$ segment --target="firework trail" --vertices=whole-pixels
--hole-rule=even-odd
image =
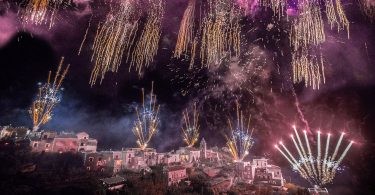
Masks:
[[[275,17],[276,15],[280,20],[282,16],[284,16],[286,8],[286,6],[287,2],[284,0],[259,0],[259,5],[264,7],[266,8],[270,8],[273,12]]]
[[[40,84],[38,93],[29,110],[30,115],[33,122],[33,131],[37,131],[41,125],[46,124],[52,117],[52,113],[53,109],[61,100],[61,86],[64,79],[69,69],[69,65],[62,71],[62,66],[65,58],[62,58],[59,65],[54,78],[53,82],[51,82],[51,72],[49,72],[48,79],[45,84]]]
[[[307,48],[303,47],[303,48],[299,50],[292,53],[292,58],[293,78],[293,82],[296,83],[304,82],[306,87],[311,87],[314,89],[319,89],[321,85],[325,83],[325,79],[324,64],[323,56],[319,53],[320,54],[316,54],[308,50]]]
[[[93,50],[91,61],[94,61],[94,65],[89,82],[92,87],[94,85],[100,76],[100,83],[102,82],[107,72],[117,72],[122,60],[123,53],[130,48],[131,40],[135,37],[138,26],[138,19],[134,19],[135,11],[135,5],[132,0],[126,0],[121,2],[118,9],[114,8],[110,11],[106,17],[104,23],[98,25],[94,41],[91,49]],[[91,25],[89,22],[89,26]]]
[[[184,142],[187,144],[187,147],[193,147],[198,140],[199,136],[199,129],[200,127],[198,123],[199,121],[199,114],[197,111],[196,103],[194,103],[193,111],[192,115],[190,115],[188,110],[186,109],[183,113],[183,121],[182,134]]]
[[[321,133],[319,130],[317,133],[317,143],[315,155],[312,149],[307,135],[307,131],[303,131],[304,139],[301,138],[295,126],[293,126],[294,132],[294,136],[292,133],[290,136],[293,142],[295,148],[298,155],[294,155],[287,147],[284,143],[280,141],[275,147],[286,159],[292,166],[295,171],[297,172],[312,185],[315,185],[321,187],[329,183],[332,183],[338,169],[343,160],[346,156],[349,150],[354,142],[351,140],[342,152],[340,156],[338,156],[341,144],[342,144],[345,133],[341,134],[337,143],[334,150],[330,152],[330,146],[331,134],[328,134],[325,144],[324,156],[322,149]],[[304,144],[302,140],[306,141]]]
[[[59,0],[25,0],[21,5],[25,6],[24,10],[20,12],[20,16],[23,22],[27,24],[40,25],[47,25],[50,29],[54,26],[56,17],[58,11],[60,7],[66,6],[70,4],[69,1]]]
[[[161,34],[161,23],[164,15],[165,9],[165,5],[164,0],[148,0],[150,7],[147,13],[146,23],[138,41],[135,46],[134,50],[131,56],[130,66],[129,69],[134,66],[139,75],[141,75],[144,68],[148,67],[154,59],[158,51],[158,47]]]
[[[157,105],[156,101],[156,97],[153,93],[153,82],[152,84],[152,88],[150,93],[148,102],[145,101],[145,98],[144,89],[142,89],[142,105],[141,109],[137,108],[136,109],[137,120],[135,121],[135,125],[133,128],[133,132],[136,137],[137,141],[136,142],[142,151],[143,150],[147,148],[148,144],[152,138],[157,132],[157,130],[159,122],[159,118],[158,114],[159,110],[159,105]]]
[[[195,16],[196,0],[189,0],[188,5],[188,6],[185,11],[182,19],[181,22],[179,31],[177,41],[175,48],[174,55],[175,58],[181,58],[181,56],[189,52],[191,53],[190,67],[188,68],[192,69],[194,62],[195,55],[196,51],[197,42],[197,38],[194,32],[195,25],[194,24],[195,20]]]
[[[225,137],[227,141],[226,145],[227,145],[234,161],[239,162],[243,160],[249,153],[249,151],[253,144],[253,140],[252,135],[253,130],[250,130],[250,116],[247,121],[244,118],[243,114],[239,107],[239,103],[237,103],[237,117],[234,129],[231,120],[228,119],[228,124],[230,128],[231,133],[227,135],[225,135]]]
[[[306,129],[308,132],[308,133],[312,133],[310,129],[310,126],[303,113],[301,109],[299,100],[297,95],[294,89],[291,91],[293,92],[293,96],[295,100],[295,103],[294,103],[297,110],[299,116],[301,120],[304,124]]]
[[[202,2],[200,6],[202,10],[199,15],[199,21],[200,25],[195,29],[195,15],[197,4],[197,0],[190,0],[184,14],[181,22],[177,41],[174,54],[174,57],[179,58],[183,55],[190,53],[190,69],[192,69],[196,57],[200,57],[200,62],[202,66],[219,65],[226,56],[233,57],[239,57],[240,53],[241,39],[241,28],[239,22],[240,19],[243,14],[243,11],[237,3],[230,0],[209,0],[206,2]]]
[[[237,7],[234,2],[227,0],[208,0],[207,5],[206,15],[203,19],[202,28],[202,32],[201,49],[200,53],[201,63],[209,66],[212,64],[219,64],[225,56],[229,53],[230,56],[239,57],[240,53],[241,41],[241,35],[240,37],[241,30],[239,22],[242,10]]]

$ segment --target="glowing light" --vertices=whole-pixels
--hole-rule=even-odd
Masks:
[[[341,135],[335,147],[333,154],[329,154],[330,142],[331,136],[329,133],[326,140],[326,145],[323,158],[322,160],[321,135],[320,131],[317,134],[317,143],[315,157],[311,148],[309,140],[307,136],[307,132],[304,132],[304,138],[305,144],[302,144],[298,131],[294,128],[294,132],[297,138],[298,142],[292,136],[292,140],[296,149],[299,159],[296,159],[293,154],[284,144],[280,144],[282,148],[277,147],[278,150],[286,159],[298,173],[312,185],[323,186],[327,184],[332,182],[336,174],[338,168],[347,154],[353,143],[352,141],[348,144],[342,153],[339,158],[336,158],[341,144],[342,143],[344,134]]]
[[[157,132],[157,130],[159,122],[159,118],[158,114],[159,110],[159,105],[157,105],[156,101],[156,97],[153,93],[153,82],[152,84],[152,89],[149,96],[149,100],[145,103],[145,98],[144,89],[142,89],[142,107],[140,108],[136,108],[136,111],[137,119],[133,128],[133,132],[136,137],[137,141],[136,142],[142,151],[146,148],[152,138]]]
[[[59,65],[54,78],[53,82],[51,82],[51,72],[49,72],[48,79],[46,83],[39,85],[39,90],[37,94],[36,98],[33,102],[29,110],[30,115],[33,122],[33,131],[37,131],[41,125],[46,124],[52,117],[52,113],[53,109],[61,100],[61,86],[64,79],[69,69],[69,65],[62,71],[62,66],[65,58],[62,58]]]
[[[245,120],[243,115],[239,108],[239,104],[237,102],[237,119],[235,128],[233,128],[232,123],[229,119],[228,124],[230,128],[231,132],[230,134],[224,136],[226,137],[227,143],[226,143],[229,149],[233,159],[236,163],[241,161],[247,156],[250,149],[253,145],[254,141],[253,142],[252,134],[253,130],[252,129],[250,133],[250,116],[247,121]],[[247,122],[247,125],[243,124]]]
[[[192,111],[192,116],[190,115],[188,110],[185,110],[183,113],[183,122],[182,133],[184,142],[186,143],[188,147],[193,147],[198,140],[199,136],[199,129],[200,127],[198,123],[199,121],[199,114],[197,111],[196,104],[194,104],[193,113]]]

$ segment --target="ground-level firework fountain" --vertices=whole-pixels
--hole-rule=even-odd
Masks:
[[[345,133],[341,133],[334,150],[330,149],[331,134],[328,132],[325,144],[325,149],[326,150],[322,151],[321,137],[322,134],[319,130],[317,133],[316,148],[316,152],[313,153],[307,133],[307,131],[303,131],[305,144],[302,140],[295,126],[293,126],[294,132],[295,135],[291,134],[290,136],[292,140],[298,155],[293,154],[281,140],[275,147],[287,160],[291,164],[293,168],[297,172],[312,185],[322,187],[327,184],[332,183],[338,169],[343,160],[354,142],[351,140],[342,152],[338,157],[341,144],[342,144]]]
[[[243,115],[242,111],[240,111],[239,105],[237,102],[237,114],[236,112],[237,117],[236,121],[234,123],[235,126],[233,126],[231,120],[228,120],[228,124],[231,132],[227,135],[225,135],[227,142],[226,144],[229,149],[230,152],[234,161],[239,162],[243,161],[245,157],[249,154],[249,150],[252,146],[253,144],[253,140],[252,136],[253,130],[250,129],[250,117],[246,120]]]
[[[148,144],[151,140],[151,139],[157,132],[157,130],[159,122],[159,115],[158,117],[159,109],[159,105],[157,105],[156,101],[156,97],[153,93],[153,82],[152,84],[152,88],[149,96],[149,100],[145,101],[145,98],[144,89],[142,89],[142,105],[140,108],[136,108],[136,112],[137,118],[135,122],[135,124],[133,128],[133,132],[136,137],[137,141],[136,142],[142,151],[143,150],[147,148]]]
[[[33,122],[33,131],[37,131],[41,125],[46,124],[52,117],[52,113],[53,109],[61,100],[61,86],[64,79],[69,69],[69,65],[62,71],[62,66],[65,58],[62,58],[59,65],[54,78],[51,82],[51,72],[49,72],[48,79],[46,83],[39,85],[39,90],[37,94],[36,98],[33,102],[29,110],[30,115]]]
[[[183,140],[186,144],[189,147],[193,147],[198,140],[199,136],[199,129],[200,127],[198,123],[199,121],[199,113],[197,112],[197,108],[195,103],[192,113],[193,111],[192,115],[189,115],[188,109],[183,112],[183,123],[182,132]]]

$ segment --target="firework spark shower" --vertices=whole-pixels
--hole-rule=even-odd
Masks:
[[[213,152],[222,151],[221,165],[231,164],[244,165],[254,159],[264,157],[282,170],[285,181],[306,188],[317,186],[328,189],[331,194],[370,194],[374,192],[373,183],[375,147],[375,105],[373,101],[375,97],[375,0],[305,0],[295,1],[273,0],[94,0],[0,0],[0,130],[7,126],[28,128],[30,134],[36,135],[52,131],[59,133],[76,132],[86,132],[98,141],[97,151],[113,152],[132,147],[136,151],[166,153],[173,159],[180,148],[185,148],[182,159],[193,164],[200,164],[185,155],[200,151],[203,138],[207,143],[207,156],[212,157]],[[4,193],[17,189],[30,189],[9,182],[16,181],[25,174],[15,169],[16,176],[7,176],[0,182],[0,186],[8,186]],[[32,161],[22,160],[9,164],[9,171],[14,166],[19,169],[40,161],[43,157]],[[298,129],[290,129],[291,124],[295,124]],[[0,140],[0,151],[5,143]],[[36,179],[34,183],[45,185]],[[47,142],[36,147],[45,147]],[[189,177],[193,183],[195,178]]]

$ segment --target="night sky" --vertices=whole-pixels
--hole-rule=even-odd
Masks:
[[[331,132],[337,136],[344,130],[348,137],[356,142],[343,164],[345,169],[344,173],[339,173],[335,182],[331,187],[334,194],[368,194],[375,191],[373,187],[375,170],[372,165],[375,161],[375,26],[363,15],[355,1],[343,1],[350,23],[350,40],[345,32],[332,30],[326,25],[327,40],[322,46],[326,69],[326,83],[317,91],[300,84],[293,84],[290,61],[291,57],[288,37],[289,21],[272,19],[270,11],[256,10],[241,20],[244,43],[241,48],[243,53],[239,59],[226,59],[219,67],[188,69],[188,60],[179,60],[172,57],[181,18],[187,3],[183,0],[167,0],[158,53],[153,63],[140,77],[133,72],[128,73],[128,64],[124,61],[121,65],[118,73],[107,73],[103,83],[90,87],[89,82],[90,72],[92,68],[90,47],[94,37],[97,23],[104,18],[108,7],[100,1],[75,0],[73,6],[59,12],[56,24],[49,30],[44,26],[23,25],[17,14],[17,5],[12,1],[0,0],[0,125],[33,126],[28,111],[37,90],[37,82],[45,82],[49,71],[55,71],[61,57],[65,56],[65,64],[71,64],[71,68],[63,84],[64,89],[61,103],[54,110],[52,120],[41,129],[61,131],[86,131],[93,137],[98,139],[100,149],[118,149],[136,146],[131,129],[135,118],[134,109],[141,101],[141,89],[145,88],[146,92],[150,91],[152,81],[154,81],[154,89],[160,108],[161,125],[158,133],[150,144],[159,151],[167,151],[183,145],[180,133],[182,110],[191,108],[196,101],[202,117],[200,121],[202,130],[201,134],[211,146],[222,147],[226,144],[222,133],[227,131],[226,119],[235,117],[235,102],[239,101],[244,112],[251,116],[255,139],[255,144],[250,153],[254,155],[265,155],[281,165],[287,167],[286,163],[274,149],[273,144],[281,139],[287,139],[292,123],[301,128],[308,128],[313,132],[320,128],[323,132]],[[90,19],[94,15],[82,53],[78,56],[77,54]],[[273,28],[267,29],[268,24],[273,24]]]

